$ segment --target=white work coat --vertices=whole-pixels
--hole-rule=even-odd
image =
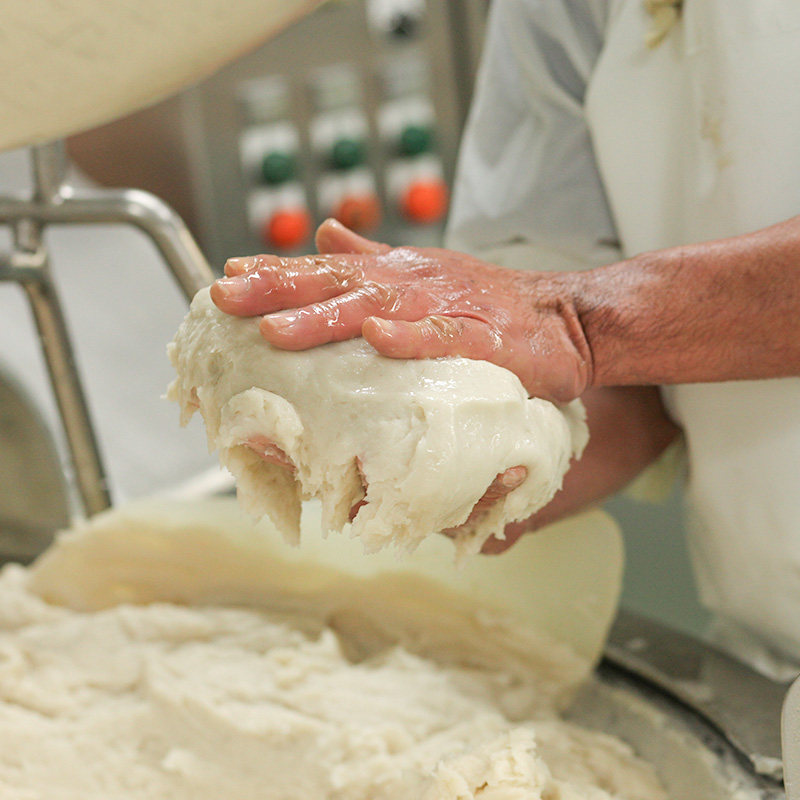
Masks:
[[[800,4],[792,0],[685,0],[680,18],[660,45],[652,49],[644,43],[654,20],[639,0],[494,0],[473,108],[462,145],[448,244],[518,268],[583,269],[653,249],[741,234],[800,214]],[[800,662],[800,378],[773,380],[671,386],[663,390],[667,408],[684,430],[688,455],[689,543],[701,598],[716,615],[718,637],[763,670],[782,675]]]

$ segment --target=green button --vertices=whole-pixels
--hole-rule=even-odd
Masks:
[[[432,129],[428,126],[417,124],[412,124],[405,127],[400,134],[399,147],[401,154],[411,156],[422,154],[431,150],[433,143],[433,134]]]
[[[363,163],[365,159],[365,146],[362,140],[350,138],[342,138],[335,142],[331,151],[331,161],[334,167],[338,169],[350,169]]]
[[[284,183],[290,180],[295,176],[296,168],[296,160],[294,154],[283,151],[272,151],[263,156],[261,164],[261,172],[263,181],[268,184],[272,185]]]

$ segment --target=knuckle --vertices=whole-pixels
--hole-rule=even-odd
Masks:
[[[392,249],[381,257],[381,261],[396,267],[406,268],[414,264],[420,260],[420,254],[417,249],[409,246],[399,246]]]
[[[240,259],[244,263],[246,262],[249,268],[272,268],[281,264],[286,260],[284,258],[270,254],[259,254],[249,258]]]
[[[372,281],[367,281],[355,292],[362,300],[372,306],[376,306],[385,311],[396,311],[402,294],[396,287]]]
[[[429,338],[435,338],[443,342],[450,343],[458,340],[463,337],[465,330],[465,325],[463,320],[440,315],[433,315],[425,318],[423,322],[424,332]]]
[[[307,268],[326,276],[342,287],[364,280],[364,270],[360,265],[336,260],[325,254],[318,254],[305,257],[305,263]]]
[[[335,297],[315,304],[313,308],[306,310],[301,310],[297,312],[298,319],[315,320],[329,326],[338,323],[341,317],[341,307],[342,301],[340,297]]]
[[[277,288],[283,285],[292,283],[297,273],[297,269],[289,264],[286,259],[280,258],[271,258],[259,256],[255,268],[247,273],[247,278],[251,277],[259,283],[263,287],[267,289]]]

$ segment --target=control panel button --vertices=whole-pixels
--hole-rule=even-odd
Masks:
[[[373,29],[380,34],[401,38],[412,38],[419,35],[419,30],[425,10],[425,0],[371,0],[367,4],[368,21]]]
[[[297,173],[297,161],[294,153],[287,151],[275,150],[265,154],[262,158],[261,163],[261,176],[264,183],[268,185],[279,185],[295,178]]]
[[[433,148],[433,132],[430,126],[422,124],[408,124],[401,130],[398,143],[398,147],[401,155],[408,156],[414,156],[431,151]]]
[[[418,224],[430,224],[441,221],[447,213],[449,198],[448,188],[441,178],[421,178],[410,183],[402,194],[400,200],[400,211],[408,220]]]
[[[330,155],[332,167],[341,170],[351,169],[361,165],[365,161],[366,150],[364,141],[360,139],[349,137],[344,137],[335,141],[332,146]]]
[[[285,208],[278,210],[264,221],[261,230],[262,239],[267,246],[285,250],[289,250],[300,246],[310,238],[312,225],[311,217],[307,209],[303,207]]]
[[[296,179],[299,169],[298,155],[300,146],[299,132],[296,126],[285,120],[277,121],[248,126],[242,129],[239,139],[240,158],[245,182],[253,187],[262,186],[279,186]]]
[[[345,226],[357,232],[367,232],[376,229],[380,224],[382,217],[381,205],[378,196],[373,192],[344,195],[333,211],[333,216]]]

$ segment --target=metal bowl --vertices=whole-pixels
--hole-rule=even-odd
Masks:
[[[651,684],[636,678],[612,665],[605,663],[598,669],[597,676],[582,689],[566,717],[580,724],[615,735],[632,746],[638,755],[653,765],[672,800],[782,800],[785,796],[781,782],[757,774],[743,756],[711,725],[695,712],[666,695]]]

